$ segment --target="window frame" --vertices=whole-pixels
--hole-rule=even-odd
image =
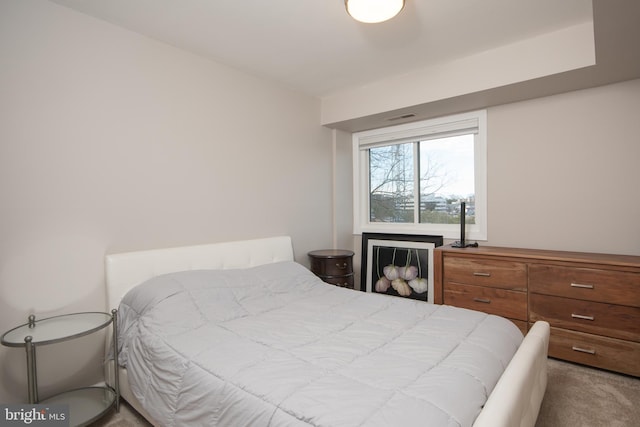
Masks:
[[[409,223],[370,222],[369,189],[369,159],[367,147],[378,145],[389,145],[450,136],[457,134],[474,133],[474,180],[475,202],[475,224],[467,224],[465,239],[487,241],[487,118],[486,109],[464,113],[354,133],[352,137],[353,163],[353,222],[354,234],[358,235],[367,232],[441,235],[447,239],[460,239],[460,224],[431,224],[414,222]]]

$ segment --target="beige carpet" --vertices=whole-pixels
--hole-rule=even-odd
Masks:
[[[640,427],[640,379],[632,377],[590,368],[553,359],[549,359],[548,368],[548,384],[536,427]]]
[[[120,412],[116,414],[115,410],[98,421],[92,424],[91,427],[146,427],[153,426],[149,423],[135,411],[132,407],[128,405],[126,401],[121,400],[120,408]]]
[[[548,370],[548,384],[536,427],[640,427],[640,379],[603,371],[552,359],[549,359]],[[150,425],[123,401],[120,413],[113,413],[92,425],[96,427],[137,427]]]

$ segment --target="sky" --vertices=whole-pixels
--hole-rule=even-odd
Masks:
[[[422,141],[420,150],[421,161],[424,165],[428,156],[432,163],[439,166],[446,173],[447,181],[447,185],[437,192],[442,195],[449,195],[453,194],[465,196],[474,193],[474,138],[472,134],[452,137]]]

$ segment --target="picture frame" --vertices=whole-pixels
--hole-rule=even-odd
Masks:
[[[434,303],[433,252],[436,247],[443,245],[443,236],[433,235],[421,235],[382,233],[362,233],[361,291],[379,293],[424,301],[430,303]],[[394,279],[400,279],[393,283]]]

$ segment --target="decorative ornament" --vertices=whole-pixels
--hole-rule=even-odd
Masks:
[[[397,278],[391,282],[391,286],[397,291],[400,296],[406,297],[410,295],[411,295],[411,289],[405,280],[400,278]]]

